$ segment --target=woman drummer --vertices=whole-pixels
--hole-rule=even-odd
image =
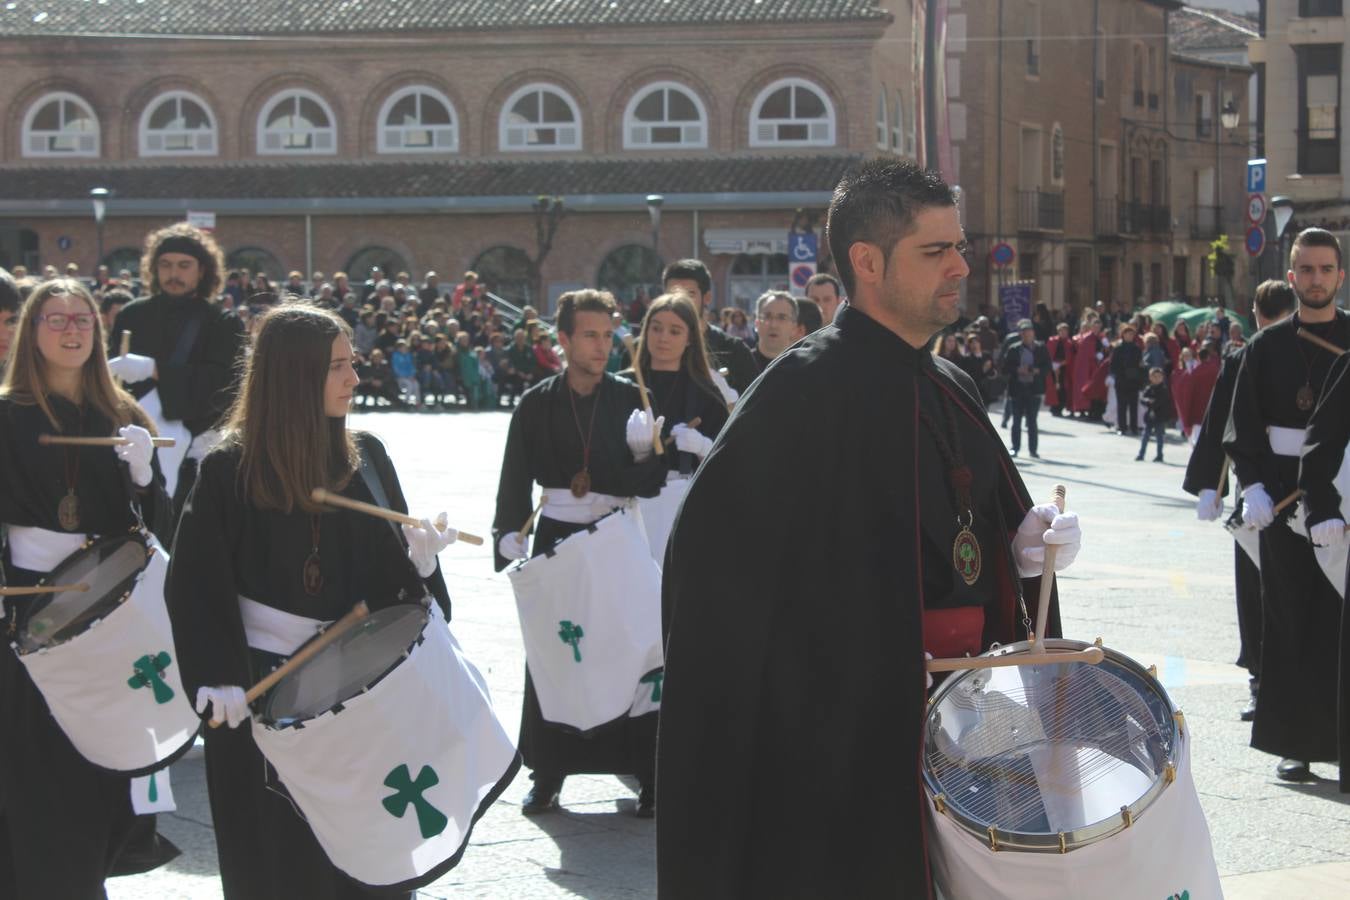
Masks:
[[[300,303],[278,306],[262,316],[240,392],[225,424],[223,444],[206,456],[177,532],[165,590],[185,686],[201,714],[230,727],[205,730],[207,778],[224,895],[228,898],[340,898],[364,896],[365,890],[330,863],[310,829],[277,785],[253,738],[245,690],[313,635],[322,623],[338,619],[362,600],[372,609],[396,603],[420,602],[431,594],[449,619],[449,598],[435,555],[458,537],[453,530],[405,527],[402,538],[388,522],[358,513],[326,510],[309,499],[315,487],[404,512],[408,509],[392,463],[378,438],[347,430],[346,417],[358,381],[349,327],[333,313]]]
[[[54,279],[37,285],[19,316],[0,393],[0,520],[8,535],[1,565],[4,583],[13,588],[35,584],[92,536],[124,533],[138,525],[137,513],[149,528],[167,531],[172,522],[170,505],[153,451],[150,419],[110,377],[98,308],[85,287],[74,279]],[[0,823],[0,897],[45,898],[103,898],[103,882],[134,829],[129,777],[112,774],[84,760],[58,725],[16,654],[0,648],[0,797],[4,798],[4,819]],[[7,644],[27,620],[31,595],[0,599],[0,629]],[[41,435],[126,438],[119,447],[42,446]]]
[[[653,416],[664,417],[663,439],[673,435],[676,452],[666,454],[671,471],[689,474],[710,451],[714,440],[728,419],[727,405],[712,376],[698,315],[692,300],[681,291],[662,295],[652,302],[644,319],[637,354],[645,384],[649,391]]]

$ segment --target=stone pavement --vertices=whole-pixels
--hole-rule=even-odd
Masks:
[[[1047,497],[1054,482],[1067,484],[1069,506],[1081,516],[1086,544],[1061,585],[1066,636],[1087,640],[1097,637],[1157,671],[1192,729],[1194,773],[1229,900],[1299,897],[1308,900],[1350,897],[1350,797],[1336,793],[1333,766],[1315,766],[1322,780],[1312,785],[1289,785],[1274,778],[1274,759],[1246,747],[1250,729],[1236,718],[1246,694],[1246,674],[1232,665],[1237,649],[1231,541],[1217,523],[1198,523],[1180,486],[1188,449],[1177,441],[1167,444],[1167,463],[1134,462],[1139,440],[1109,435],[1101,425],[1056,419],[1043,412],[1039,460],[1018,460],[1035,498]],[[517,809],[529,783],[523,774],[479,823],[461,865],[421,894],[426,897],[533,898],[537,897],[646,898],[654,896],[654,824],[631,817],[634,786],[611,777],[571,777],[563,792],[564,814],[526,820]],[[380,433],[389,447],[416,513],[449,512],[451,525],[487,536],[508,415],[501,413],[427,415],[386,413],[354,416],[354,425]],[[502,716],[514,728],[520,706],[524,662],[510,587],[505,577],[492,573],[490,548],[455,544],[440,556],[454,601],[453,625],[457,638],[484,673]],[[220,897],[200,755],[194,755],[172,767],[179,812],[161,817],[161,829],[184,849],[183,857],[157,872],[109,881],[111,900]]]

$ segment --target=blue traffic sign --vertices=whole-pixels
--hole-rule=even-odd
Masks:
[[[816,267],[814,263],[793,263],[791,267],[790,276],[790,280],[794,287],[804,291],[810,279],[816,272]]]
[[[1247,169],[1247,194],[1260,194],[1266,192],[1267,174],[1267,161],[1263,159],[1248,160]]]
[[[1249,228],[1246,234],[1245,245],[1247,251],[1250,256],[1259,256],[1264,250],[1266,241],[1264,230],[1260,225],[1254,225]]]
[[[999,242],[991,249],[990,258],[994,265],[1001,267],[1005,267],[1011,264],[1015,258],[1015,252],[1011,245],[1005,242]]]
[[[804,232],[790,231],[788,237],[788,254],[790,262],[816,262],[818,258],[818,236],[813,232]]]
[[[59,249],[64,251],[70,249],[73,245],[72,239],[68,236],[63,235],[58,237],[57,242],[56,242]]]

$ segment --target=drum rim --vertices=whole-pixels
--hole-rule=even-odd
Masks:
[[[324,716],[334,714],[337,707],[344,707],[350,702],[368,693],[410,658],[417,648],[425,639],[427,628],[437,616],[433,611],[436,603],[432,602],[429,608],[419,603],[405,603],[391,604],[372,611],[371,616],[403,607],[418,607],[425,614],[425,620],[417,635],[387,667],[382,670],[359,690],[325,710],[309,716],[288,718],[282,722],[261,711],[254,719],[266,729],[276,732],[299,729]],[[281,686],[280,681],[257,701],[261,709],[265,709],[267,700],[275,690]],[[319,638],[324,632],[320,632],[296,649],[290,656],[295,655],[308,643]],[[296,673],[304,671],[303,665]]]
[[[110,542],[136,541],[143,546],[145,553],[144,561],[132,580],[128,588],[98,621],[106,618],[127,602],[142,580],[153,556],[158,543],[148,531],[139,527],[133,527],[126,533],[89,536],[80,547],[73,551],[37,582],[37,587],[59,582],[58,575],[73,559]],[[65,639],[50,642],[28,649],[23,648],[22,635],[27,634],[27,625],[15,634],[9,643],[17,656],[23,657],[64,646],[88,634],[93,623],[89,626]]]
[[[1042,646],[1052,650],[1080,651],[1097,645],[1104,653],[1103,663],[1110,662],[1127,669],[1153,687],[1170,712],[1165,733],[1170,737],[1166,771],[1134,802],[1122,807],[1119,814],[1088,826],[1052,834],[1009,831],[973,818],[951,804],[933,776],[928,762],[927,739],[929,720],[937,706],[971,670],[948,677],[929,699],[923,723],[922,780],[934,811],[947,817],[965,831],[981,840],[990,851],[1009,850],[1025,852],[1065,853],[1097,843],[1132,826],[1173,782],[1180,755],[1180,741],[1183,736],[1179,712],[1165,688],[1152,672],[1127,655],[1102,645],[1061,638],[1045,638]],[[981,655],[995,657],[1031,649],[1032,642],[1023,641],[997,647]]]

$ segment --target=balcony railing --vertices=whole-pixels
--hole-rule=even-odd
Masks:
[[[1019,229],[1037,231],[1062,231],[1064,227],[1064,196],[1062,192],[1050,192],[1039,190],[1019,191]]]
[[[1121,201],[1119,205],[1119,222],[1120,232],[1126,234],[1169,234],[1172,230],[1169,206],[1158,206],[1136,201]]]
[[[1214,206],[1194,205],[1191,210],[1190,233],[1192,239],[1211,240],[1218,237],[1223,231],[1222,207]]]

